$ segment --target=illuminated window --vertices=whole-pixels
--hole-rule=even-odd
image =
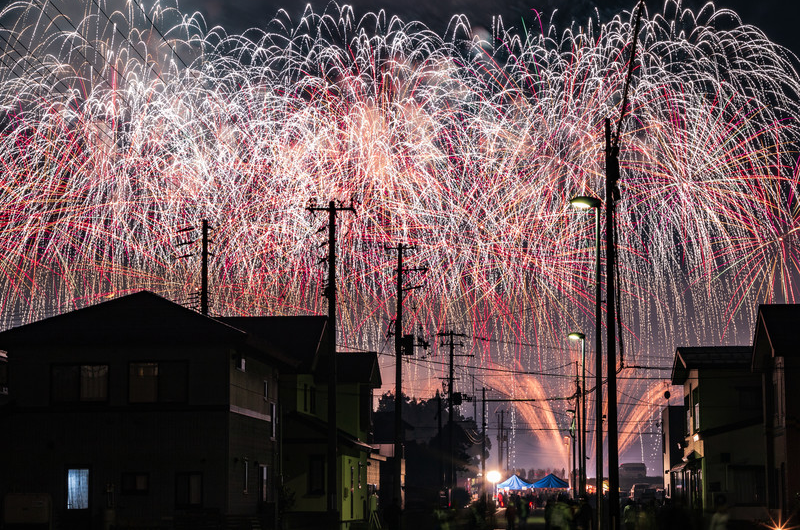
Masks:
[[[89,508],[89,469],[67,469],[67,510],[84,510]]]

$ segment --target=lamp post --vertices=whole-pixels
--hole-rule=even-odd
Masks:
[[[602,390],[603,382],[602,373],[603,367],[602,363],[601,310],[600,254],[600,214],[601,200],[595,197],[577,196],[570,200],[571,205],[578,209],[594,209],[595,233],[595,271],[596,283],[595,296],[596,300],[595,349],[596,398],[595,402],[596,442],[596,491],[597,521],[596,528],[601,529],[603,518],[602,512],[603,500],[602,484],[603,480],[603,433]]]
[[[586,395],[586,380],[585,357],[585,335],[580,332],[573,332],[568,335],[569,340],[577,340],[581,341],[581,384],[578,390],[578,396],[581,404],[577,406],[577,411],[579,434],[578,450],[579,454],[579,465],[578,469],[579,475],[579,491],[582,494],[586,492],[586,405],[585,401]]]

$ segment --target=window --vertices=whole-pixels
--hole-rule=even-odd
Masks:
[[[145,495],[149,493],[149,474],[145,473],[123,473],[121,479],[121,494],[126,495]]]
[[[0,350],[0,395],[8,395],[8,384],[7,357],[6,352]]]
[[[308,494],[317,495],[321,495],[325,493],[324,483],[325,477],[325,464],[324,457],[319,455],[313,455],[309,457],[308,485],[307,486]]]
[[[273,502],[275,501],[273,487],[273,480],[271,466],[259,465],[258,471],[259,473],[259,501],[262,503]]]
[[[176,473],[176,485],[175,489],[176,493],[176,507],[195,507],[202,506],[202,474],[197,472]]]
[[[53,365],[51,369],[51,397],[53,402],[103,402],[107,400],[108,390],[108,365],[80,364],[73,365]]]
[[[269,398],[269,394],[270,386],[269,381],[265,380],[263,382],[263,398],[266,402]]]
[[[157,392],[158,388],[158,363],[153,362],[147,363],[137,362],[129,364],[129,401],[132,403],[139,403],[156,402],[158,396]]]
[[[695,432],[700,429],[700,408],[699,389],[695,388],[692,392],[693,408],[694,423],[693,424]]]
[[[684,400],[684,408],[686,416],[685,429],[685,435],[689,435],[692,430],[692,417],[690,405],[689,395],[685,395]]]
[[[133,403],[178,402],[185,402],[187,398],[187,363],[182,361],[162,362],[132,362],[129,366],[129,402]]]
[[[67,510],[84,510],[89,509],[89,469],[83,468],[67,469]]]
[[[311,386],[310,389],[310,393],[309,412],[312,414],[316,414],[316,398],[317,394],[315,386]]]
[[[309,387],[308,385],[304,383],[303,386],[303,411],[308,413],[309,409]]]
[[[271,402],[269,405],[270,411],[270,419],[271,439],[275,439],[277,434],[277,420],[278,422],[277,413],[277,409],[276,404]]]
[[[243,476],[243,492],[246,496],[248,494],[249,466],[249,461],[246,457],[243,460],[244,465]]]

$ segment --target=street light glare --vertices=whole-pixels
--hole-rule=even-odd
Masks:
[[[487,474],[487,479],[490,483],[495,484],[499,482],[501,478],[501,476],[500,472],[493,470],[494,471],[489,471]]]
[[[599,208],[601,204],[600,199],[594,197],[586,196],[577,196],[570,199],[570,203],[574,208],[581,209]]]
[[[569,339],[575,341],[581,340],[581,341],[585,340],[585,336],[583,333],[579,332],[571,332],[568,336]]]

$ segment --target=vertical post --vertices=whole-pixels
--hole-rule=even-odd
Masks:
[[[574,479],[573,488],[574,486],[574,498],[578,498],[581,480],[581,469],[580,454],[582,453],[581,446],[581,429],[580,404],[581,396],[579,375],[578,360],[575,364],[576,372],[576,376],[575,380],[576,388],[576,410],[574,415],[575,427],[573,430],[573,457]],[[578,461],[578,466],[576,465]]]
[[[486,449],[486,431],[487,427],[486,414],[486,388],[482,387],[482,439],[481,468],[482,478],[481,493],[483,497],[486,493],[486,459],[485,455]]]
[[[449,331],[450,339],[449,371],[448,388],[448,394],[449,414],[448,418],[449,426],[449,441],[450,457],[448,481],[449,495],[449,503],[453,491],[455,474],[454,473],[454,418],[454,397],[453,393],[454,371],[454,331]]]
[[[601,251],[600,244],[600,205],[594,208],[595,218],[595,324],[595,380],[596,384],[595,403],[596,477],[596,530],[601,530],[603,519],[603,413],[603,373],[602,338],[601,284],[600,273],[601,269],[600,260]]]
[[[201,262],[201,314],[208,316],[208,258],[209,254],[208,250],[209,242],[209,227],[207,219],[202,219],[202,239]]]
[[[437,415],[438,421],[438,430],[439,452],[439,471],[438,475],[439,479],[439,489],[441,492],[444,488],[444,467],[443,463],[444,459],[443,441],[442,422],[442,403],[440,391],[438,389],[436,394],[438,411]]]
[[[402,345],[403,337],[402,333],[403,265],[403,256],[404,248],[403,244],[397,244],[397,297],[395,327],[395,346],[396,360],[395,383],[395,412],[394,416],[395,424],[394,455],[393,498],[392,502],[397,506],[396,512],[398,516],[397,527],[401,529],[401,509],[403,505],[402,499],[401,478],[402,430],[402,405],[403,401],[402,388]]]
[[[580,438],[579,443],[580,451],[579,460],[580,458],[579,475],[579,490],[581,495],[586,494],[586,376],[585,357],[586,349],[585,345],[586,339],[582,337],[581,344],[581,385],[580,394],[581,404],[579,428]]]
[[[328,211],[329,215],[328,226],[329,245],[328,268],[328,316],[329,328],[328,361],[328,453],[327,457],[328,465],[327,476],[328,510],[332,520],[332,528],[339,528],[339,508],[337,504],[337,495],[338,491],[337,482],[338,453],[337,438],[337,387],[338,381],[336,353],[337,334],[336,321],[336,210],[334,201],[329,201]]]
[[[327,472],[326,476],[327,494],[327,508],[331,527],[336,530],[340,527],[339,516],[337,476],[338,476],[337,403],[337,369],[336,354],[337,334],[336,311],[336,216],[338,211],[346,211],[355,212],[354,207],[337,207],[332,199],[326,207],[308,206],[310,212],[323,211],[328,211],[328,282],[325,291],[328,301],[328,396]]]
[[[504,425],[504,410],[500,410],[500,422],[498,436],[498,443],[499,441],[498,450],[498,464],[499,470],[503,469],[503,451]]]
[[[609,514],[609,530],[619,530],[619,495],[617,409],[616,371],[617,367],[616,344],[616,301],[615,276],[616,249],[614,240],[615,224],[614,216],[619,170],[617,147],[612,144],[610,119],[606,118],[605,123],[606,159],[606,276],[607,294],[606,298],[607,312],[607,373],[608,403],[607,410],[608,432]]]

